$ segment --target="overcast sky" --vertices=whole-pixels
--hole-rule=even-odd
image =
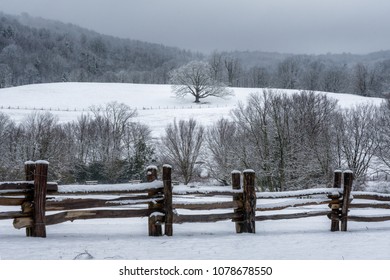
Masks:
[[[204,52],[216,50],[254,50],[296,53],[339,53],[343,52],[364,53],[390,49],[390,0],[385,0],[0,0],[0,10],[11,15],[26,12],[31,15],[73,23],[106,34],[152,42]]]

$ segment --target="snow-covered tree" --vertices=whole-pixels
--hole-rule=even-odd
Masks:
[[[167,126],[165,130],[165,134],[160,141],[162,142],[161,149],[162,159],[166,162],[172,165],[174,169],[183,180],[186,185],[190,182],[194,175],[195,171],[195,166],[199,158],[200,152],[204,138],[204,127],[198,124],[194,119],[187,120],[189,121],[181,120],[179,122],[175,121]]]
[[[195,97],[195,103],[199,103],[201,98],[202,99],[212,96],[217,97],[225,97],[230,95],[233,93],[228,89],[223,84],[214,79],[210,66],[207,62],[201,61],[193,61],[181,67],[170,72],[170,82],[173,84],[172,87],[173,92],[175,93],[177,97],[183,97],[189,94]]]
[[[377,155],[385,165],[386,167],[390,169],[390,99],[387,99],[380,107],[378,111],[379,115],[378,120],[378,142],[379,140]]]
[[[236,143],[239,141],[237,135],[237,128],[235,123],[229,120],[222,118],[216,122],[213,126],[208,128],[206,135],[207,146],[210,153],[210,157],[207,162],[211,175],[211,176],[224,185],[229,185],[231,178],[231,171],[239,168],[239,160],[237,156]]]
[[[292,96],[266,89],[262,94],[251,94],[246,106],[241,104],[233,111],[233,118],[236,123],[238,139],[236,150],[237,163],[241,165],[236,168],[252,168],[257,171],[258,183],[264,189],[283,191],[287,188],[296,188],[309,187],[321,183],[328,183],[331,174],[334,160],[332,145],[332,121],[336,107],[336,101],[312,92],[302,92]]]
[[[378,149],[378,134],[380,131],[377,126],[378,110],[374,105],[369,104],[367,105],[360,105],[350,109],[344,110],[340,119],[339,117],[338,130],[339,135],[338,137],[341,141],[341,145],[340,145],[343,158],[346,162],[347,167],[353,171],[356,178],[361,181],[365,181],[365,176],[371,161]]]

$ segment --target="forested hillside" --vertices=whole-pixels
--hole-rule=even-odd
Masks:
[[[90,82],[104,82],[151,83],[167,83],[169,71],[191,60],[199,59],[199,55],[172,47],[126,39],[121,39],[101,34],[69,24],[31,17],[25,14],[18,17],[9,16],[0,13],[0,87],[5,87],[36,83],[69,81]]]
[[[170,83],[169,72],[193,60],[205,60],[209,62],[214,79],[233,87],[244,87],[298,89],[350,93],[366,96],[384,96],[390,92],[390,51],[381,51],[364,55],[344,53],[340,54],[304,55],[254,51],[241,51],[227,52],[217,50],[210,54],[203,54],[177,48],[127,39],[122,39],[97,33],[71,24],[65,24],[61,22],[32,17],[28,15],[12,16],[0,13],[0,88],[35,83],[60,82],[105,82],[163,84]],[[261,51],[262,45],[257,48]]]

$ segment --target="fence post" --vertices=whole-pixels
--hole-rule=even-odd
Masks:
[[[162,177],[164,186],[164,205],[165,221],[165,225],[164,232],[166,236],[172,236],[173,234],[173,218],[172,197],[172,182],[171,177],[172,167],[169,165],[165,164],[164,166],[163,164],[163,173]]]
[[[350,196],[352,188],[353,180],[353,173],[351,170],[347,170],[343,172],[344,179],[343,200],[341,214],[341,231],[347,231],[348,213],[349,206],[350,202]]]
[[[331,221],[331,230],[332,232],[341,230],[339,226],[340,222],[340,212],[342,201],[339,199],[341,198],[340,194],[336,195],[330,195],[327,197],[331,199],[331,201],[329,206],[331,209],[330,217]],[[334,181],[333,188],[341,189],[342,177],[342,171],[340,170],[335,170],[334,173]]]
[[[148,219],[148,226],[149,236],[161,236],[162,234],[162,228],[161,224],[158,223],[156,219],[157,218],[154,214],[154,212],[156,212],[161,211],[161,210],[158,204],[154,202],[149,202],[148,205],[148,209],[152,211],[149,212],[151,213]],[[148,166],[147,169],[147,181],[150,182],[157,180],[157,167],[155,166]],[[148,196],[152,198],[161,193],[161,191],[159,190],[150,190],[152,191],[148,191]]]
[[[255,217],[256,203],[255,180],[255,173],[253,170],[249,169],[243,172],[243,187],[244,209],[244,219],[243,228],[244,232],[255,233]]]
[[[22,205],[22,212],[25,213],[32,213],[33,209],[33,201],[34,197],[33,192],[33,187],[32,189],[31,187],[30,192],[27,193],[25,197],[25,201]],[[34,181],[35,163],[36,162],[30,161],[26,161],[24,165],[25,175],[25,180],[28,181]],[[26,227],[26,236],[30,238],[33,234],[32,235],[33,228],[31,227]]]
[[[45,210],[46,202],[47,180],[48,172],[48,168],[49,162],[41,160],[40,161],[36,161],[34,181],[34,197],[33,220],[33,229],[32,236],[37,237],[46,237]]]
[[[243,193],[236,193],[238,194],[233,194],[233,200],[237,205],[235,209],[234,208],[234,213],[239,214],[242,216],[244,211],[243,208]],[[235,190],[240,190],[241,188],[241,172],[236,170],[235,170],[231,172],[232,180],[232,189]],[[240,220],[235,222],[236,233],[242,233],[243,231],[243,219],[241,218]]]

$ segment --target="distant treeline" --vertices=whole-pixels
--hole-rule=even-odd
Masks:
[[[127,39],[121,39],[101,34],[69,24],[32,17],[26,14],[19,16],[11,16],[0,13],[0,88],[27,84],[53,82],[107,82],[165,84],[169,83],[169,72],[193,60],[206,60],[210,63],[215,79],[234,87],[277,88],[315,90],[352,93],[367,96],[382,96],[390,93],[390,51],[384,51],[363,55],[341,54],[311,55],[300,55],[260,52],[214,52],[208,55],[188,51],[177,48]]]

